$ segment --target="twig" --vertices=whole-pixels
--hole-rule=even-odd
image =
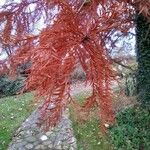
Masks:
[[[131,67],[123,64],[121,62],[114,59],[111,59],[113,62],[123,67],[132,71],[136,71]]]
[[[81,5],[78,11],[79,12],[81,10],[85,3],[91,2],[88,0],[84,0],[84,1]]]

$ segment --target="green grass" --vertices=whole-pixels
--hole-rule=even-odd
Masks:
[[[103,136],[100,131],[99,125],[99,121],[94,117],[91,118],[87,121],[83,123],[76,121],[76,118],[75,120],[74,115],[72,109],[70,109],[70,113],[71,119],[73,123],[73,128],[75,136],[77,140],[77,150],[113,150],[113,146],[110,143],[108,138]],[[87,94],[83,93],[79,94],[74,97],[80,102],[81,105],[83,102],[85,97],[87,97]]]
[[[82,105],[84,103],[85,99],[86,98],[91,95],[87,92],[82,92],[80,93],[75,95],[74,98]]]
[[[30,93],[28,93],[21,96],[13,96],[7,97],[0,99],[0,150],[6,150],[9,143],[11,142],[13,134],[14,134],[17,129],[22,123],[30,114],[33,109],[34,108],[29,107],[33,98],[33,95]]]
[[[100,133],[99,125],[97,120],[96,119],[92,119],[94,120],[91,120],[85,123],[80,123],[73,121],[73,127],[75,136],[77,140],[77,144],[78,150],[101,150],[99,149],[104,150],[113,150],[112,147],[112,146],[109,142],[109,140]]]

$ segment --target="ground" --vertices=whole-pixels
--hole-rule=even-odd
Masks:
[[[6,150],[9,143],[11,142],[13,135],[17,136],[12,139],[14,143],[18,143],[16,141],[20,141],[19,142],[18,146],[24,139],[20,139],[21,135],[25,136],[29,133],[31,133],[28,127],[30,127],[34,126],[33,121],[35,117],[32,118],[32,116],[37,116],[33,114],[27,119],[25,118],[27,118],[36,107],[32,104],[33,95],[32,93],[28,93],[21,96],[16,96],[8,97],[0,99],[0,114],[2,114],[2,117],[0,119],[0,150]],[[58,129],[57,127],[55,131],[39,134],[38,138],[40,143],[35,146],[39,148],[40,150],[45,147],[41,143],[50,144],[46,146],[48,146],[53,145],[49,142],[51,142],[53,137],[59,137],[59,133],[61,135],[65,135],[64,132],[66,132],[65,127],[69,124],[73,127],[69,126],[68,128],[73,129],[75,138],[74,137],[69,141],[74,141],[77,145],[77,150],[93,150],[91,149],[98,150],[99,150],[100,147],[102,150],[112,150],[114,149],[114,145],[112,143],[111,137],[107,136],[103,136],[100,131],[98,117],[94,117],[96,116],[96,110],[95,112],[94,110],[88,120],[87,118],[83,121],[79,121],[76,114],[80,114],[78,112],[74,112],[71,105],[70,106],[70,118],[72,122],[71,125],[69,120],[66,125],[64,120],[61,126],[61,122]],[[86,88],[83,83],[79,83],[74,85],[73,85],[71,93],[74,98],[75,98],[81,103],[83,102],[85,97],[89,96],[91,92],[91,88],[88,84]],[[118,97],[114,97],[114,108],[116,111],[116,113],[121,110],[125,109],[130,106],[132,107],[132,106],[136,104],[135,99],[136,98],[131,98],[123,97],[119,94]],[[34,143],[38,143],[32,135],[28,135],[31,136],[23,143],[27,142],[26,143],[27,148],[26,149],[30,148],[34,146]],[[67,136],[62,136],[62,139],[58,140],[56,141],[63,141],[61,140]],[[118,131],[118,133],[114,136],[117,140],[117,134],[120,136]],[[26,120],[22,125],[22,122],[26,119]],[[26,132],[21,132],[22,130]],[[72,137],[72,132],[70,132]],[[16,137],[19,138],[16,140]],[[73,148],[76,149],[76,146]],[[56,134],[53,132],[57,132]],[[65,117],[66,119],[66,114]],[[20,127],[19,129],[17,128]],[[23,130],[26,129],[28,130]],[[32,140],[27,140],[30,139]]]
[[[5,97],[1,99],[0,100],[0,150],[5,150],[7,146],[11,141],[13,135],[17,129],[21,124],[30,114],[33,110],[33,107],[30,107],[31,101],[33,100],[33,96],[32,93],[27,93],[21,96],[15,96]]]

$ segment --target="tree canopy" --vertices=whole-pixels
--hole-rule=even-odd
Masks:
[[[78,63],[81,64],[86,74],[86,78],[92,86],[93,90],[92,95],[88,98],[82,108],[83,111],[89,111],[92,107],[97,106],[103,127],[104,123],[114,123],[115,119],[112,107],[112,99],[111,84],[113,80],[116,80],[115,76],[115,72],[112,67],[112,61],[109,54],[113,49],[117,40],[118,40],[120,36],[125,36],[130,33],[130,29],[135,26],[135,15],[137,12],[142,14],[147,17],[149,22],[150,13],[149,15],[150,1],[148,0],[71,0],[23,0],[19,1],[9,1],[0,8],[0,41],[4,50],[9,56],[7,59],[10,64],[12,75],[16,70],[18,65],[31,61],[30,73],[26,82],[26,88],[29,89],[35,87],[38,96],[44,97],[45,101],[41,108],[41,117],[47,124],[52,126],[56,124],[67,105],[72,99],[70,92],[70,87],[69,80],[72,73]],[[112,35],[116,32],[118,33],[118,39],[113,39]],[[43,27],[41,30],[36,29],[42,21]],[[49,104],[54,104],[55,108],[51,109],[49,108]]]

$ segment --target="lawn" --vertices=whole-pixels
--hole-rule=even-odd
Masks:
[[[75,136],[77,140],[77,148],[78,146],[77,150],[101,150],[99,149],[104,150],[113,150],[113,147],[109,141],[109,138],[104,137],[100,132],[100,130],[98,126],[99,125],[97,120],[93,119],[85,123],[80,123],[72,120],[73,122],[73,127]]]
[[[33,98],[33,94],[29,93],[27,93],[21,96],[13,96],[2,98],[0,100],[0,150],[6,150],[8,145],[11,141],[13,135],[17,129],[28,116],[29,116],[33,109],[33,107],[29,107],[29,106],[31,103]]]
[[[128,104],[123,104],[126,106],[119,109],[118,108],[119,111],[116,116],[117,121],[117,125],[112,126],[108,131],[109,131],[109,137],[105,137],[101,134],[99,126],[99,122],[96,114],[93,110],[92,113],[92,115],[90,115],[88,120],[86,114],[82,115],[84,116],[79,116],[80,112],[79,114],[76,110],[75,112],[71,105],[70,113],[71,119],[73,123],[73,128],[75,136],[77,140],[77,145],[78,149],[77,150],[126,150],[149,150],[150,146],[150,127],[149,122],[150,124],[150,118],[149,111],[140,107],[140,105],[135,102],[133,102],[137,105],[132,105],[128,106]],[[84,99],[87,95],[86,93],[82,93],[75,96],[75,97],[81,105],[83,103]],[[126,102],[124,103],[128,103],[126,99],[125,98]],[[119,100],[120,103],[123,100]],[[118,101],[114,103],[118,104]]]
[[[86,120],[78,121],[75,114],[79,114],[78,112],[74,112],[72,108],[70,110],[70,117],[72,121],[74,133],[77,140],[77,150],[111,150],[115,149],[126,150],[137,150],[142,147],[144,147],[144,150],[148,150],[150,145],[149,134],[150,136],[149,123],[150,119],[149,112],[140,108],[128,108],[120,112],[117,116],[118,125],[110,129],[110,137],[104,137],[100,131],[98,118],[94,116],[96,116],[96,112],[94,112],[90,115],[90,119],[87,119],[87,116],[85,115]],[[14,134],[17,129],[22,123],[30,114],[36,106],[32,107],[33,93],[27,93],[21,96],[15,96],[7,97],[0,99],[0,150],[6,150],[8,145],[11,141]],[[82,104],[84,100],[89,94],[85,93],[80,93],[74,97]]]
[[[70,117],[73,123],[73,128],[75,136],[77,140],[77,150],[109,150],[113,150],[113,145],[109,142],[110,138],[106,137],[105,137],[101,134],[99,126],[99,122],[97,118],[93,116],[90,116],[90,119],[84,122],[79,122],[75,116],[74,112],[71,107],[70,110]],[[84,98],[88,96],[88,94],[86,93],[81,93],[77,95],[74,97],[82,104],[84,100]]]

